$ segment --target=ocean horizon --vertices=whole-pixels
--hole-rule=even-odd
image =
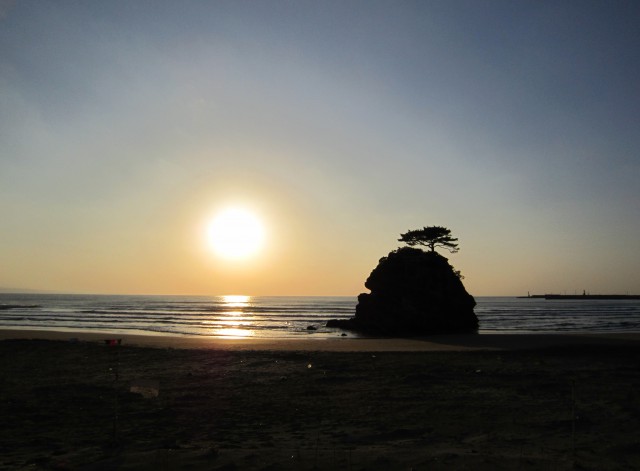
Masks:
[[[328,320],[348,318],[354,316],[357,298],[353,296],[222,296],[101,295],[12,293],[0,293],[0,329],[81,331],[158,335],[227,337],[232,338],[258,337],[275,338],[325,338],[346,335],[350,337],[364,337],[364,335],[324,326]],[[640,332],[640,300],[550,300],[531,298],[481,296],[476,298],[475,311],[480,323],[479,333],[605,333]]]

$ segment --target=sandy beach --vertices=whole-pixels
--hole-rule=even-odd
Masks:
[[[580,334],[525,334],[437,335],[419,338],[315,338],[311,335],[303,339],[285,338],[261,338],[257,337],[235,338],[162,335],[139,335],[103,332],[61,331],[0,329],[0,340],[15,339],[40,339],[68,341],[102,342],[106,339],[121,339],[123,345],[131,346],[185,349],[263,350],[297,351],[357,352],[378,351],[394,352],[496,350],[536,349],[556,346],[581,345],[636,345],[640,339],[640,333]]]
[[[637,469],[640,465],[640,399],[640,345],[637,335],[498,335],[436,336],[423,339],[311,339],[307,340],[219,339],[6,330],[0,332],[2,435],[0,439],[0,469],[52,469],[95,470],[118,469],[346,469]],[[107,345],[103,340],[121,337],[122,345]]]

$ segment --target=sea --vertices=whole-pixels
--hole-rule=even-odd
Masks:
[[[328,319],[352,317],[355,313],[356,297],[198,296],[80,295],[52,294],[16,294],[0,293],[0,329],[45,330],[76,332],[80,331],[179,336],[205,336],[235,338],[257,337],[280,338],[325,338],[339,336],[346,332],[324,326]],[[480,322],[479,333],[619,333],[640,332],[640,300],[548,300],[537,298],[497,297],[477,297],[475,310]],[[346,336],[356,337],[360,336],[349,331]]]

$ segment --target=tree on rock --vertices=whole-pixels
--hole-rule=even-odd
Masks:
[[[331,319],[326,326],[385,335],[417,336],[422,335],[477,332],[479,325],[478,319],[474,312],[475,300],[465,289],[460,273],[448,263],[448,259],[436,251],[436,247],[443,247],[452,252],[458,252],[457,239],[452,237],[449,229],[437,225],[401,234],[400,241],[412,246],[419,245],[429,247],[430,251],[419,248],[403,246],[382,257],[365,282],[365,286],[371,292],[359,294],[354,318],[346,319]]]
[[[442,247],[453,253],[458,252],[457,238],[451,237],[451,231],[445,227],[437,226],[429,226],[422,229],[415,230],[411,230],[401,235],[401,238],[397,240],[411,246],[421,245],[429,248],[431,252],[435,252],[436,247]]]

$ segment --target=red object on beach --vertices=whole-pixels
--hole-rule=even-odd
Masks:
[[[105,342],[106,345],[113,346],[120,345],[122,340],[123,339],[106,339]]]

